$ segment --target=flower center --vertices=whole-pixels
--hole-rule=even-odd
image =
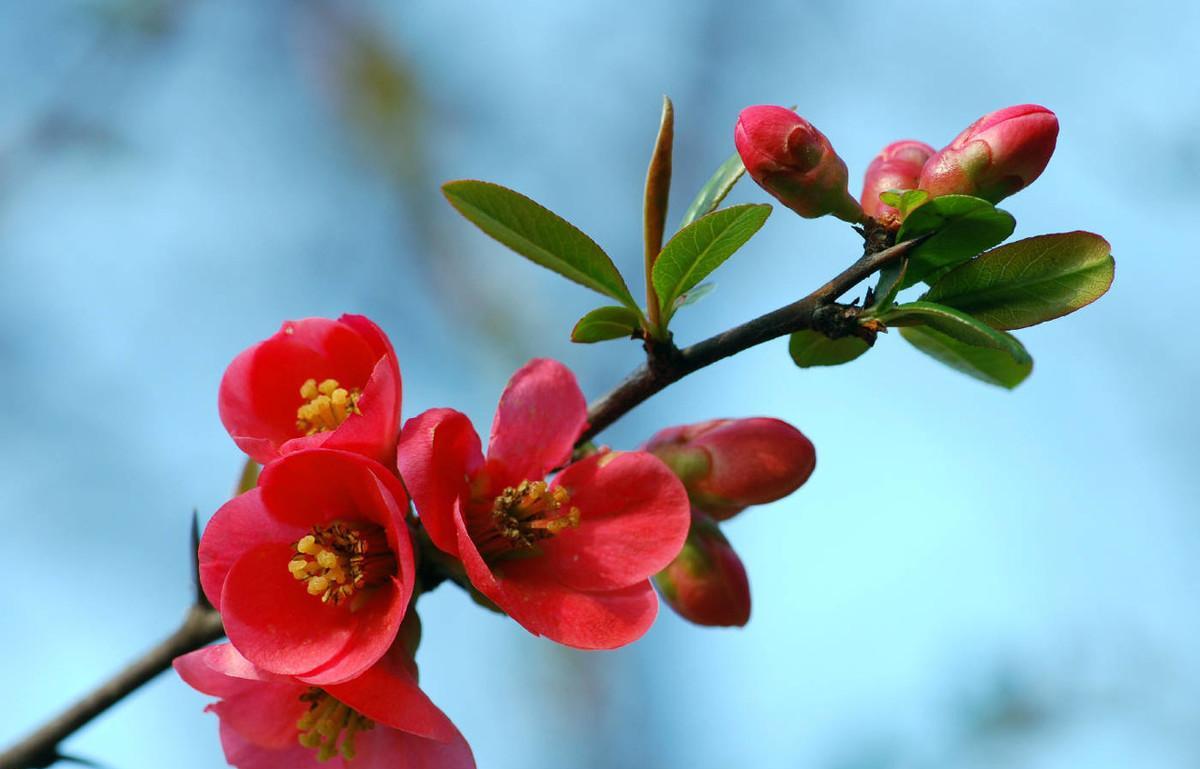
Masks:
[[[325,379],[319,383],[314,379],[308,379],[300,389],[300,395],[304,402],[297,410],[296,428],[299,432],[307,436],[336,429],[352,414],[361,413],[357,406],[362,393],[357,387],[350,390],[341,387],[337,379]]]
[[[352,760],[356,754],[355,740],[357,733],[375,728],[374,722],[315,686],[299,696],[301,701],[309,704],[309,709],[298,721],[299,741],[304,747],[316,749],[318,761],[325,761],[339,755],[346,760]]]
[[[353,528],[342,522],[337,521],[322,527],[314,527],[311,533],[303,537],[295,543],[295,554],[288,563],[288,569],[295,579],[305,582],[309,595],[320,596],[322,602],[337,604],[359,591],[381,584],[396,571],[396,560],[389,548],[384,531],[376,525],[369,524]]]
[[[566,529],[579,526],[580,512],[577,507],[569,506],[570,494],[565,488],[557,487],[551,490],[544,481],[531,482],[527,480],[514,487],[507,487],[495,498],[489,516],[480,516],[479,523],[472,532],[472,537],[483,556],[497,557],[519,551],[532,550],[538,541],[554,536]]]

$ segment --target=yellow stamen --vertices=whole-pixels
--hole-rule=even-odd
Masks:
[[[564,487],[549,488],[544,481],[523,481],[515,487],[507,487],[494,499],[489,518],[472,529],[472,536],[484,557],[499,557],[534,548],[538,541],[557,535],[569,528],[577,527],[581,519],[580,508],[569,506],[570,494]]]
[[[378,585],[395,573],[396,563],[382,529],[372,524],[353,528],[342,522],[336,521],[323,527],[314,527],[313,533],[303,537],[294,544],[295,553],[287,564],[287,569],[296,580],[305,582],[309,595],[320,596],[322,602],[337,604],[358,591]]]
[[[340,386],[336,379],[326,379],[318,383],[316,379],[307,379],[300,388],[300,395],[304,402],[297,410],[296,430],[307,436],[336,429],[352,414],[362,413],[357,406],[362,392],[357,388],[348,390]]]
[[[316,749],[318,761],[326,761],[339,755],[346,760],[351,760],[356,756],[355,739],[358,732],[374,729],[374,722],[315,686],[300,696],[301,701],[309,704],[309,709],[297,722],[299,743],[304,747]]]

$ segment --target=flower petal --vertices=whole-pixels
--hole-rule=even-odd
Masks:
[[[505,476],[520,480],[540,480],[551,470],[569,461],[574,444],[586,426],[587,410],[586,402],[574,375],[565,365],[553,360],[535,358],[515,373],[502,394],[492,426],[487,456],[489,465],[495,464],[503,468]]]
[[[293,723],[294,746],[278,749],[266,748],[252,743],[240,735],[229,725],[222,720],[220,727],[220,738],[227,762],[239,769],[280,769],[284,766],[288,769],[327,769],[328,765],[317,760],[317,751],[301,746],[298,741],[298,734]],[[356,764],[355,769],[361,769]]]
[[[445,741],[431,740],[403,731],[378,726],[368,731],[359,733],[356,743],[357,753],[353,760],[347,763],[348,769],[475,769],[475,762],[470,748],[460,733],[455,728],[452,738]]]
[[[658,606],[657,597],[648,579],[618,590],[590,592],[573,589],[546,577],[543,571],[536,568],[535,559],[513,561],[497,573],[498,595],[492,599],[516,621],[532,633],[543,636],[562,644],[581,649],[613,649],[629,644],[644,635],[654,621]]]
[[[479,438],[467,417],[459,412],[445,408],[429,410],[409,420],[401,433],[397,451],[397,466],[404,483],[412,497],[422,524],[438,548],[454,556],[458,555],[454,522],[456,502],[470,494],[467,479],[482,466],[483,460]]]
[[[353,599],[335,606],[307,593],[286,569],[295,550],[287,543],[273,543],[261,545],[242,556],[228,573],[222,594],[222,614],[227,635],[238,651],[258,667],[277,674],[294,675],[311,684],[341,682],[361,673],[381,658],[395,638],[407,604],[404,588],[396,578],[372,591],[365,602],[355,610],[350,609]]]
[[[458,733],[451,721],[429,698],[419,687],[416,679],[403,658],[407,653],[398,644],[377,663],[356,678],[340,684],[326,686],[325,691],[337,699],[380,724],[416,735],[445,742],[454,740]]]
[[[218,400],[221,420],[236,443],[256,461],[265,464],[275,458],[284,443],[297,438],[296,411],[302,402],[299,391],[305,380],[333,378],[347,388],[364,388],[380,356],[369,342],[351,325],[324,318],[310,318],[284,323],[278,333],[238,355],[222,377]]]
[[[208,708],[247,741],[263,747],[280,748],[295,744],[297,739],[296,722],[308,706],[299,699],[307,687],[288,678],[266,674],[256,668],[227,643],[201,649],[178,658],[172,663],[184,682],[203,693],[222,699]]]
[[[268,513],[262,499],[262,488],[254,488],[234,498],[218,509],[205,528],[198,550],[198,556],[201,586],[210,603],[220,611],[222,590],[228,571],[241,556],[254,547],[268,541],[296,541],[308,531],[308,526],[282,523]]]
[[[685,487],[661,460],[646,452],[611,452],[595,455],[567,467],[553,482],[571,492],[570,504],[581,511],[580,525],[542,542],[543,556],[529,559],[530,566],[546,570],[564,585],[581,590],[612,590],[643,581],[664,568],[678,555],[686,539],[690,522],[690,507]]]
[[[652,624],[657,612],[657,598],[648,580],[618,590],[593,592],[574,590],[554,580],[538,562],[539,558],[519,559],[504,562],[493,569],[486,564],[470,539],[461,516],[457,521],[460,556],[473,586],[530,632],[569,646],[582,649],[611,649],[625,645],[641,637]]]

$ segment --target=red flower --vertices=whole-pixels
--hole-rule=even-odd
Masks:
[[[469,746],[451,722],[417,686],[415,664],[399,646],[360,676],[345,683],[318,688],[289,677],[271,674],[253,665],[228,643],[193,651],[174,660],[174,668],[187,684],[203,693],[220,699],[206,708],[219,716],[222,745],[228,762],[239,769],[316,769],[320,767],[344,767],[348,769],[390,769],[397,766],[415,769],[472,769],[475,765]]]
[[[637,639],[648,629],[657,611],[657,600],[647,578],[666,566],[681,549],[688,531],[689,509],[685,488],[663,463],[645,452],[604,452],[565,467],[549,485],[543,480],[549,472],[567,462],[586,421],[586,403],[573,375],[561,363],[535,359],[515,374],[500,399],[485,461],[478,436],[464,414],[448,409],[433,409],[409,421],[401,433],[397,463],[425,528],[436,546],[460,560],[472,585],[529,631],[571,646],[588,649],[615,648]]]
[[[284,456],[264,468],[257,487],[222,505],[208,525],[199,546],[200,578],[207,598],[221,612],[229,640],[258,667],[320,685],[342,682],[363,672],[384,654],[396,636],[414,587],[413,551],[405,522],[408,500],[400,481],[382,465],[355,453],[314,448]]]
[[[278,333],[240,353],[226,371],[219,389],[220,419],[238,446],[256,461],[264,465],[284,453],[321,446],[356,451],[390,464],[399,427],[401,400],[401,380],[396,356],[384,332],[364,316],[344,315],[337,320],[315,318],[285,322]]]

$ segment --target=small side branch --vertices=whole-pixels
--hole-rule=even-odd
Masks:
[[[0,769],[35,769],[51,765],[62,758],[58,748],[65,739],[116,703],[170,667],[173,659],[182,654],[198,649],[223,637],[224,633],[219,614],[210,607],[195,606],[191,609],[178,629],[144,655],[35,731],[0,755]]]
[[[767,341],[802,330],[817,330],[834,337],[855,333],[857,309],[834,301],[866,278],[905,255],[922,240],[917,239],[904,242],[878,252],[865,255],[840,274],[804,298],[690,346],[669,357],[656,358],[636,370],[612,391],[594,401],[588,408],[589,426],[580,439],[580,443],[588,441],[647,399],[685,376],[725,358]]]

